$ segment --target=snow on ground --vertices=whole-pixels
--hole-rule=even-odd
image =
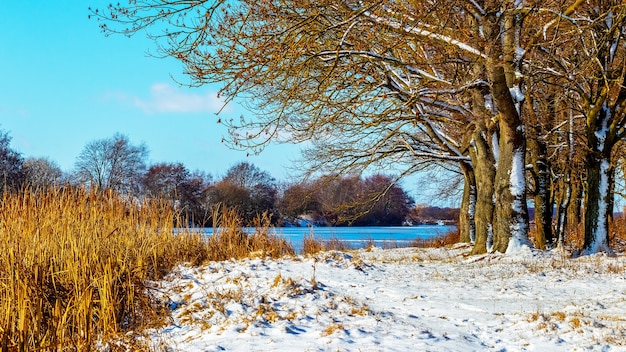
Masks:
[[[626,257],[588,256],[572,259],[556,251],[546,252],[526,250],[513,256],[495,254],[469,257],[470,246],[458,245],[448,249],[378,249],[320,253],[314,257],[301,256],[277,260],[255,259],[211,263],[200,268],[180,267],[163,281],[155,283],[155,294],[169,304],[173,318],[170,325],[148,332],[154,348],[172,351],[585,351],[626,351]]]

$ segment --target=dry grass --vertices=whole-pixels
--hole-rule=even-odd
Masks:
[[[410,247],[427,248],[437,248],[444,247],[458,243],[459,243],[460,239],[460,233],[457,229],[457,231],[451,231],[440,236],[429,238],[420,238],[416,239],[411,243]]]
[[[315,236],[311,233],[304,236],[303,239],[302,254],[315,254],[324,251],[330,251],[334,250],[339,251],[344,251],[352,248],[344,241],[336,237],[332,237],[328,240],[324,240]]]
[[[460,239],[460,233],[457,231],[452,231],[439,236],[427,238],[418,238],[405,245],[394,240],[376,241],[372,238],[362,241],[363,247],[369,250],[374,247],[378,246],[385,249],[390,249],[407,247],[432,248],[444,247],[458,243]],[[319,252],[332,250],[343,251],[352,249],[347,243],[336,237],[326,240],[316,237],[312,232],[303,238],[302,254],[315,254]]]
[[[239,259],[254,256],[277,258],[287,255],[294,255],[295,251],[291,245],[285,238],[275,235],[271,230],[271,216],[267,213],[259,216],[255,219],[254,224],[255,232],[249,235],[242,229],[242,220],[237,214],[236,210],[230,209],[217,209],[214,215],[214,224],[218,224],[220,228],[215,228],[212,236],[209,237],[209,255],[208,259],[212,261],[219,261],[233,259]]]
[[[148,283],[161,278],[177,264],[185,262],[197,265],[208,260],[238,258],[253,253],[276,256],[294,252],[285,240],[268,235],[267,217],[259,217],[259,230],[251,236],[244,235],[236,214],[225,209],[218,217],[220,226],[228,229],[208,238],[203,234],[186,230],[175,233],[173,225],[176,214],[168,205],[155,201],[141,201],[125,199],[111,192],[99,192],[64,188],[38,193],[27,190],[18,194],[5,194],[0,205],[0,351],[58,350],[84,351],[99,348],[145,350],[136,334],[126,333],[161,324],[168,317],[167,308],[150,298]]]
[[[134,204],[112,193],[101,193],[72,189],[58,189],[42,193],[26,191],[16,194],[5,194],[0,206],[0,344],[3,350],[89,350],[96,344],[119,335],[123,332],[148,326],[162,321],[161,307],[152,302],[146,292],[146,281],[160,278],[179,261],[202,262],[207,256],[207,247],[203,238],[189,234],[175,235],[172,228],[173,211],[163,203],[149,201]]]

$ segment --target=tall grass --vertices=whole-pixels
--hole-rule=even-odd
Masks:
[[[195,233],[191,230],[175,231],[173,225],[176,215],[168,204],[154,200],[138,201],[123,198],[111,192],[97,192],[61,187],[41,194],[27,190],[18,194],[5,193],[0,204],[0,351],[60,350],[88,351],[96,348],[141,350],[141,343],[127,333],[163,323],[168,315],[165,307],[151,299],[148,286],[150,281],[160,279],[177,264],[185,262],[197,265],[206,261],[245,257],[252,254],[276,257],[293,253],[292,247],[283,239],[269,234],[269,215],[257,218],[257,231],[251,235],[245,235],[235,211],[225,210],[215,213],[216,223],[225,230],[209,238],[203,233]]]
[[[112,193],[101,193],[72,189],[57,189],[41,193],[26,191],[16,194],[5,194],[0,205],[0,345],[3,350],[88,350],[126,331],[141,328],[162,320],[158,305],[151,301],[146,292],[146,281],[160,278],[177,263],[183,261],[198,263],[208,258],[208,247],[204,237],[191,235],[174,235],[172,227],[173,210],[161,202],[150,201],[132,203]]]
[[[293,247],[285,238],[275,235],[271,230],[271,216],[267,213],[257,216],[253,222],[254,233],[248,235],[243,229],[242,224],[242,220],[237,214],[236,209],[218,209],[213,212],[213,223],[219,225],[214,228],[213,235],[209,237],[208,245],[209,249],[208,254],[208,260],[217,261],[233,259],[239,259],[252,256],[259,256],[275,258],[295,254]]]

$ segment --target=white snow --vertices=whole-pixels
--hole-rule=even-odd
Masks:
[[[451,248],[429,249],[410,248],[386,250],[378,249],[323,253],[313,257],[301,256],[277,260],[255,259],[211,263],[201,267],[180,267],[162,281],[153,283],[155,297],[168,302],[173,318],[168,326],[148,331],[147,337],[153,347],[168,351],[507,351],[623,351],[626,343],[626,257],[595,255],[572,259],[557,251],[544,252],[528,249],[512,256],[500,254],[470,256],[471,246],[458,245]]]
[[[522,114],[521,113],[521,105],[525,99],[525,96],[519,84],[509,89],[510,93],[515,105],[518,115]],[[518,74],[521,76],[521,73]],[[517,77],[517,72],[516,75]]]
[[[510,174],[510,190],[511,194],[515,197],[521,197],[525,192],[525,177],[524,156],[523,151],[519,151],[514,152]]]

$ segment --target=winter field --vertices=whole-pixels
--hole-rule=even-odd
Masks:
[[[311,256],[298,256],[272,260],[257,258],[210,263],[199,267],[178,267],[164,280],[150,284],[152,294],[169,304],[172,317],[164,327],[147,331],[149,342],[153,349],[171,351],[589,351],[626,351],[626,260],[622,254],[610,258],[603,254],[573,258],[559,251],[537,251],[526,249],[515,255],[493,254],[469,257],[470,247],[462,244],[446,248],[361,249],[347,252],[324,252]]]

